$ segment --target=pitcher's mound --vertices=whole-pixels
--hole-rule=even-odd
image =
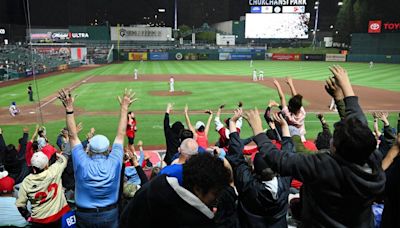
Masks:
[[[172,92],[166,91],[150,91],[149,94],[155,96],[183,96],[192,94],[191,92],[187,91],[176,91]]]

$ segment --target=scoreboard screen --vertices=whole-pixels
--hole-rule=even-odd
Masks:
[[[260,39],[308,39],[308,25],[310,18],[310,13],[290,14],[250,13],[246,14],[245,29],[245,38]]]

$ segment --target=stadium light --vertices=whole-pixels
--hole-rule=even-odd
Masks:
[[[158,12],[163,13],[167,12],[166,11],[164,8],[160,8],[159,7]]]
[[[316,6],[319,5],[319,1],[316,1],[315,4]]]
[[[342,6],[343,4],[344,3],[340,1],[339,3],[338,1],[338,6]]]
[[[314,9],[317,10],[318,8],[318,6],[314,6]]]
[[[334,27],[334,25],[330,25],[330,29],[333,29]]]

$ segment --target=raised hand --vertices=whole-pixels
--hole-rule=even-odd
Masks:
[[[254,109],[256,110],[250,110],[244,113],[243,116],[248,122],[251,127],[252,127],[254,135],[259,135],[257,134],[263,133],[262,122],[260,117],[259,112],[257,108]]]
[[[337,85],[342,89],[344,97],[354,96],[354,92],[349,79],[347,71],[343,68],[339,66],[336,65],[329,68],[332,73],[334,74],[334,78]]]
[[[184,109],[184,113],[187,114],[188,112],[188,105],[186,104]]]
[[[173,109],[173,104],[172,103],[168,103],[167,106],[166,113],[170,113]]]
[[[273,113],[273,117],[274,121],[275,121],[281,125],[282,127],[287,126],[288,126],[287,121],[283,117],[281,113]]]
[[[214,114],[213,113],[212,110],[208,109],[210,110],[207,110],[204,112],[210,115]]]
[[[58,92],[59,95],[58,98],[61,101],[67,112],[72,112],[73,110],[73,104],[75,99],[76,98],[72,96],[70,91],[68,90],[63,89]]]
[[[128,108],[131,104],[137,100],[138,99],[133,97],[135,97],[135,93],[130,89],[129,90],[125,88],[125,90],[122,98],[122,100],[120,96],[117,97],[119,102],[121,106],[121,108]]]
[[[223,104],[219,106],[219,109],[223,109],[225,106],[225,104]]]
[[[270,100],[268,106],[269,107],[279,107],[279,104],[275,101],[274,100]]]
[[[388,112],[379,112],[377,115],[378,118],[383,122],[385,126],[389,126],[388,115],[389,115]]]
[[[28,127],[24,127],[23,130],[24,133],[29,133],[29,128]]]
[[[138,147],[142,147],[143,145],[143,141],[141,140],[139,140],[137,144]]]
[[[78,133],[82,131],[83,129],[83,124],[84,123],[80,122],[76,125],[77,133]]]
[[[328,94],[333,98],[336,100],[343,100],[344,96],[341,87],[337,85],[335,79],[332,77],[331,77],[326,80],[325,89]]]
[[[285,82],[289,85],[293,85],[293,81],[291,77],[287,77],[285,80]]]
[[[231,118],[230,121],[232,121],[236,123],[237,120],[238,122],[238,119],[242,116],[243,112],[242,109],[238,108],[239,109],[234,110],[234,114]]]
[[[4,133],[3,132],[1,128],[0,129],[0,134]]]
[[[274,85],[278,88],[280,88],[280,83],[275,79],[273,79],[273,81]]]
[[[244,107],[243,106],[243,102],[241,101],[239,101],[238,106],[240,108]]]

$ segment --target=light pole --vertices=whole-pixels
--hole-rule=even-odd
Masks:
[[[316,1],[315,4],[314,8],[316,11],[315,22],[313,34],[313,39],[312,43],[313,49],[315,49],[317,42],[317,31],[318,27],[319,13],[319,1]]]

